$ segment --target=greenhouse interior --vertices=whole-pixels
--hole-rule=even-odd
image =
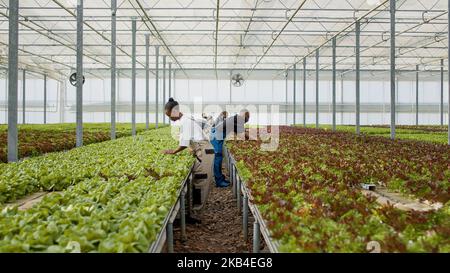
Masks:
[[[129,252],[162,253],[401,253],[450,253],[450,153],[449,0],[129,0],[0,0],[0,252],[79,253],[118,253]]]

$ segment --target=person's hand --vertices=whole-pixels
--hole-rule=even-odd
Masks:
[[[164,152],[163,150],[163,154],[169,155],[173,155],[175,153],[174,150],[165,150]]]

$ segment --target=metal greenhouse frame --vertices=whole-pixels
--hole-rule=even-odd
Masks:
[[[159,79],[154,87],[149,86],[149,77],[162,78],[163,99],[172,94],[176,77],[190,78],[197,71],[213,71],[215,78],[228,78],[233,71],[241,71],[249,79],[260,71],[272,71],[273,77],[283,79],[293,73],[293,118],[296,123],[297,97],[303,97],[303,104],[300,108],[303,115],[302,123],[306,126],[305,92],[316,92],[315,111],[316,126],[319,127],[319,81],[325,71],[332,79],[332,127],[336,130],[336,87],[339,76],[354,74],[355,91],[355,133],[360,134],[360,91],[361,71],[390,76],[390,117],[391,139],[396,138],[396,78],[399,73],[412,74],[416,81],[415,118],[418,125],[419,106],[418,87],[421,73],[429,71],[438,72],[440,76],[440,101],[439,106],[440,124],[445,125],[445,112],[449,112],[450,102],[444,102],[445,83],[450,79],[448,68],[449,44],[449,1],[439,0],[341,0],[337,1],[319,0],[248,0],[238,1],[224,0],[194,1],[128,0],[97,1],[69,0],[0,0],[0,66],[8,70],[8,161],[18,161],[18,78],[20,69],[25,80],[27,73],[41,74],[46,84],[48,77],[63,82],[71,73],[76,72],[76,124],[77,146],[83,146],[83,75],[101,76],[108,72],[111,79],[111,138],[115,139],[116,109],[116,77],[121,70],[131,70],[132,114],[133,136],[136,132],[136,74],[145,70],[146,86],[146,123],[148,129],[150,109],[150,92],[155,92],[156,125],[161,108]],[[315,73],[315,90],[307,90],[306,78],[308,72]],[[44,123],[46,123],[47,87],[44,83]],[[25,120],[25,84],[23,84],[22,109]],[[302,84],[297,85],[297,74],[303,78]],[[448,142],[450,146],[450,128]]]

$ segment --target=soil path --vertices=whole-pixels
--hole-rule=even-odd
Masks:
[[[242,213],[238,214],[236,201],[233,197],[232,192],[230,187],[226,188],[218,188],[212,186],[207,202],[204,208],[195,214],[193,214],[194,217],[201,220],[202,224],[188,224],[186,230],[187,240],[183,242],[180,240],[181,236],[181,232],[179,227],[174,227],[174,253],[246,253],[251,252],[252,248],[252,234],[251,223],[254,223],[250,213],[249,222],[249,232],[248,241],[244,243],[242,229]]]

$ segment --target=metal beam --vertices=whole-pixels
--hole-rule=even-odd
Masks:
[[[136,20],[134,17],[132,20],[132,45],[133,43],[132,52],[132,103],[132,113],[131,117],[132,121],[132,136],[136,136],[136,28],[137,30],[136,24]]]
[[[440,125],[443,126],[444,126],[444,59],[441,59],[440,64],[441,68],[440,66]]]
[[[111,44],[113,39],[111,35],[111,40],[106,36],[102,33],[109,31],[108,30],[98,29],[100,28],[95,28],[91,25],[87,22],[89,22],[89,18],[86,19],[88,20],[83,20],[84,24],[85,25],[91,30],[98,35],[108,43],[106,44]],[[53,2],[68,13],[75,18],[76,18],[76,14],[70,9],[65,6],[57,0],[52,0]],[[117,11],[117,0],[111,0],[111,8],[112,10],[115,6],[114,10]],[[115,46],[117,49],[127,56],[131,58],[131,55],[120,47]],[[93,20],[96,23],[98,23],[99,17],[95,16]],[[61,19],[61,17],[60,17],[55,21],[70,21],[65,19]],[[130,20],[127,16],[126,21]],[[121,7],[119,8],[122,10],[125,8]],[[92,57],[88,55],[87,55],[86,56],[90,58]],[[144,65],[140,63],[143,67]],[[114,4],[112,1],[115,1]],[[90,9],[92,8],[88,8],[86,9]],[[109,17],[107,20],[109,21]],[[90,33],[86,33],[84,34],[88,34]],[[52,32],[54,33],[53,29]],[[94,55],[97,56],[97,54]],[[46,17],[48,16],[47,14]],[[100,46],[102,45],[97,45]]]
[[[356,134],[360,136],[360,30],[361,32],[360,25],[360,21],[357,21],[355,26],[356,38],[356,68],[356,98],[356,118],[355,116],[356,124]]]
[[[172,96],[172,64],[170,61],[168,65],[169,66],[168,75],[168,97],[171,98]],[[170,120],[169,121],[170,123]]]
[[[248,72],[247,75],[249,77],[252,72],[257,66],[265,56],[272,47],[279,37],[297,14],[300,10],[305,5],[306,1],[307,0],[303,0],[301,4],[299,6],[290,17],[288,21],[286,22],[282,28],[277,34],[273,39],[272,37],[272,41],[270,44],[266,49],[263,54],[252,67]]]
[[[215,57],[214,58],[214,69],[217,70],[217,65],[218,49],[218,40],[219,24],[220,6],[220,0],[217,0],[216,13],[215,31],[214,36],[215,43],[214,52]],[[216,72],[216,77],[217,75],[217,71]]]
[[[306,64],[307,57],[303,58],[303,126],[306,127],[306,80],[307,72],[306,68],[307,62]]]
[[[112,0],[111,3],[111,72],[111,112],[111,139],[116,139],[116,66],[117,68],[116,59],[116,52],[117,40],[116,42],[117,35],[116,31],[117,17],[117,0]]]
[[[316,84],[316,123],[316,127],[318,130],[319,126],[319,68],[320,70],[319,57],[320,51],[318,48],[316,51],[316,80],[315,78]]]
[[[365,18],[373,12],[377,10],[391,0],[384,0],[373,8],[369,10],[368,10],[361,16],[338,32],[333,35],[328,39],[325,41],[320,45],[313,50],[309,51],[308,52],[303,58],[308,57],[314,53],[315,52],[319,50],[326,45],[331,41],[333,37],[337,37],[352,27],[356,22],[361,20]],[[301,61],[301,59],[297,62],[297,63]]]
[[[288,110],[287,112],[288,104],[288,80],[289,70],[285,70],[285,103],[286,107],[285,120],[285,124],[288,125],[289,125],[288,122]]]
[[[336,38],[335,36],[332,40],[332,88],[332,130],[336,132]]]
[[[18,44],[19,36],[18,38],[19,30],[18,24],[19,10],[19,0],[9,0],[9,31],[8,76],[8,162],[18,162],[18,136],[17,121],[18,99]]]
[[[155,59],[156,57],[155,64],[156,65],[155,70],[156,75],[155,82],[155,128],[158,128],[159,124],[159,109],[158,111],[159,103],[159,46],[155,46]]]
[[[26,124],[26,71],[27,70],[23,69],[22,84],[22,124]]]
[[[396,29],[395,25],[396,17],[396,0],[390,0],[390,38],[391,36],[390,43],[390,132],[390,136],[393,141],[396,135],[396,61],[395,52],[396,48],[395,33]]]
[[[83,22],[83,0],[78,0],[77,5],[77,52],[76,56],[77,62],[77,69],[76,76],[77,74],[76,87],[76,146],[80,148],[83,144],[83,82]]]
[[[176,74],[177,70],[175,69],[174,68],[173,75],[173,97],[175,100],[176,96]]]
[[[166,101],[166,55],[164,55],[163,58],[163,90],[162,105],[163,103],[163,106]],[[162,117],[163,123],[164,124],[166,124],[166,117],[163,113],[163,119]]]
[[[188,77],[187,73],[184,71],[183,67],[174,54],[161,35],[159,31],[156,27],[152,19],[151,19],[146,11],[142,5],[139,1],[140,0],[135,0],[145,17],[144,22],[144,23],[150,31],[163,45],[166,49],[168,53],[172,56],[172,59],[176,62],[178,66],[184,73],[186,77]],[[153,29],[153,30],[148,26],[147,22],[149,22]]]
[[[146,110],[145,114],[146,126],[147,131],[149,128],[149,92],[150,87],[149,78],[149,53],[150,39],[150,35],[148,34],[145,35],[146,47],[146,70],[145,74],[146,84],[145,83],[146,89]]]
[[[419,124],[419,65],[416,65],[416,86],[415,103],[415,118],[416,122],[415,123],[417,127]]]
[[[296,65],[294,65],[293,70],[293,124],[295,127],[296,123],[296,76]]]
[[[44,80],[43,78],[44,82],[44,108],[43,112],[44,116],[43,118],[44,120],[44,124],[48,123],[47,122],[47,76],[48,75],[44,74]]]

